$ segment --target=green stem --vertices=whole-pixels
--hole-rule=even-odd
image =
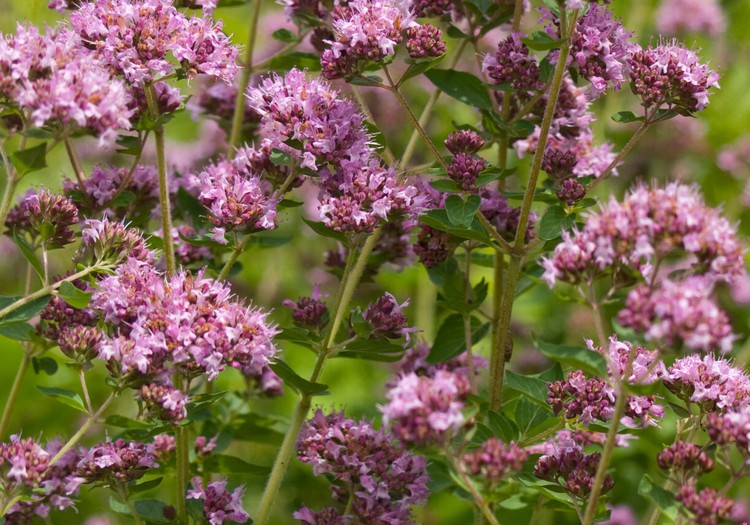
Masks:
[[[500,525],[500,524],[497,518],[492,512],[488,503],[482,496],[476,488],[472,479],[467,475],[462,466],[459,459],[455,457],[455,454],[449,451],[446,451],[450,458],[454,468],[459,476],[461,478],[472,497],[476,506],[480,511],[486,523],[493,525]]]
[[[178,426],[175,430],[176,464],[176,491],[177,513],[178,523],[187,523],[187,512],[185,500],[189,475],[189,450],[190,446],[188,436],[187,427],[183,426]],[[180,373],[176,372],[173,376],[173,380],[175,388],[182,391],[185,387],[184,383],[184,379]]]
[[[79,186],[79,189],[87,205],[91,206],[90,198],[85,190],[84,183],[85,177],[82,165],[70,138],[65,136],[64,142],[69,159]]]
[[[243,63],[243,68],[241,74],[235,101],[235,105],[228,147],[227,156],[231,158],[234,154],[235,148],[239,145],[245,112],[245,92],[249,83],[253,68],[252,62],[256,39],[258,22],[260,12],[261,0],[255,0],[250,22],[249,33]]]
[[[435,106],[442,92],[442,90],[436,88],[432,93],[421,113],[417,122],[420,127],[413,130],[405,150],[401,157],[400,166],[406,168],[414,153],[420,135],[419,128],[424,129],[431,116]],[[462,39],[458,45],[452,60],[448,66],[448,70],[453,70],[456,66],[469,42],[469,39]]]
[[[559,53],[541,126],[538,141],[533,159],[528,182],[525,193],[515,239],[515,247],[523,246],[532,205],[550,130],[554,118],[554,114],[562,82],[567,68],[566,64],[570,49],[570,36],[566,28],[567,19],[565,10],[561,10],[560,17],[560,33],[564,39]],[[574,10],[571,14],[570,26],[571,30],[575,27],[578,11]]]
[[[138,525],[145,525],[145,523],[139,514],[134,504],[130,498],[126,486],[118,485],[115,490],[122,499],[128,508],[133,518]]]
[[[393,80],[387,67],[388,66],[382,66],[389,83],[388,89],[392,92],[418,133],[423,139],[428,148],[447,172],[448,166],[436,147],[423,128],[409,106],[409,105],[400,92],[396,84]]]
[[[554,112],[566,68],[566,63],[570,48],[570,40],[567,29],[566,11],[561,10],[560,23],[560,30],[564,40],[559,53],[541,126],[539,138],[525,193],[508,268],[506,280],[503,286],[503,295],[500,305],[499,321],[497,325],[497,338],[493,345],[490,362],[490,410],[499,411],[502,405],[502,392],[505,368],[509,353],[507,348],[510,340],[510,325],[516,287],[521,274],[523,259],[523,249],[531,208],[548,136],[554,116]],[[578,12],[574,10],[571,16],[571,28],[574,27]]]
[[[229,258],[224,265],[221,270],[217,277],[217,280],[225,280],[232,267],[246,247],[252,236],[248,235],[238,244],[236,244]]]
[[[472,339],[471,314],[467,313],[463,315],[467,366],[468,370],[470,387],[472,393],[477,394],[477,389],[474,362],[472,351]],[[465,301],[467,305],[470,303],[472,290],[470,274],[471,270],[471,249],[467,247],[466,251],[465,284]]]
[[[6,169],[6,178],[5,187],[3,191],[2,201],[0,203],[0,236],[5,230],[5,224],[8,213],[12,205],[15,192],[20,181],[20,178],[13,169],[9,170]]]
[[[9,500],[2,508],[2,510],[0,510],[0,518],[4,517],[12,507],[22,499],[23,495],[17,495]]]
[[[80,439],[95,421],[96,421],[115,398],[115,393],[111,393],[99,408],[94,414],[90,414],[86,421],[79,429],[57,453],[49,462],[49,467],[54,466]]]
[[[18,396],[22,382],[31,360],[31,356],[29,351],[24,351],[23,357],[15,376],[0,421],[0,441],[4,438],[10,422],[10,418]]]
[[[624,414],[628,399],[628,395],[626,385],[632,371],[632,365],[637,352],[632,351],[629,356],[622,377],[618,378],[617,389],[617,397],[611,422],[599,463],[587,504],[582,525],[591,525],[594,520],[602,488],[616,443],[616,439],[621,420]]]
[[[65,282],[70,282],[100,270],[105,269],[104,267],[94,266],[85,269],[77,273],[46,286],[20,299],[0,310],[0,319],[6,316],[21,307],[35,300],[50,294],[55,291]]]
[[[632,149],[635,145],[643,136],[650,126],[648,119],[643,121],[639,127],[623,148],[618,153],[611,163],[605,169],[598,178],[594,180],[587,190],[588,194],[592,191],[621,163],[623,159]]]
[[[167,173],[164,128],[159,121],[160,116],[156,94],[153,84],[147,84],[146,89],[146,96],[151,117],[156,123],[154,131],[156,149],[159,185],[159,197],[161,213],[163,248],[165,259],[166,268],[168,275],[173,275],[177,272],[172,233],[171,209]]]
[[[313,395],[304,393],[299,400],[289,427],[278,452],[261,499],[254,523],[258,525],[266,525],[295,449],[298,436],[311,405]],[[310,377],[310,382],[317,382],[320,376],[339,327],[344,317],[344,313],[360,280],[378,237],[380,230],[376,230],[366,240],[358,257],[355,264],[348,263],[342,278],[342,288],[335,306],[333,322],[325,339],[324,346],[320,350],[312,373]]]

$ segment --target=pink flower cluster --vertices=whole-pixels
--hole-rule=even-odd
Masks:
[[[440,369],[430,375],[419,376],[414,372],[403,374],[387,394],[390,403],[379,408],[383,416],[384,424],[390,425],[393,433],[405,443],[423,445],[434,443],[442,443],[450,439],[454,433],[464,425],[465,421],[462,411],[465,400],[469,393],[469,382],[465,375],[447,370]]]
[[[84,3],[70,15],[71,26],[94,55],[135,86],[141,86],[177,71],[170,55],[180,64],[179,73],[190,78],[202,73],[231,82],[238,68],[235,62],[238,52],[223,32],[221,24],[207,18],[187,17],[175,8],[170,0],[99,0],[89,3]]]
[[[226,489],[227,481],[218,481],[210,482],[204,488],[201,478],[197,477],[192,480],[193,488],[187,492],[186,499],[192,499],[203,500],[203,515],[211,525],[222,525],[228,521],[240,523],[246,523],[250,517],[242,507],[243,487],[238,487],[231,493]]]
[[[138,230],[134,228],[129,228],[122,223],[109,220],[105,218],[101,220],[87,219],[81,232],[82,242],[76,256],[77,260],[82,261],[103,262],[111,264],[118,264],[128,258],[149,263],[153,261],[155,257],[154,252],[148,248],[145,241]]]
[[[36,191],[30,189],[25,196],[20,198],[18,204],[9,211],[6,221],[6,227],[10,230],[28,241],[31,246],[43,245],[47,249],[56,249],[75,242],[76,236],[72,228],[79,221],[77,208],[71,200],[61,195],[52,193],[47,190]]]
[[[727,19],[718,0],[662,0],[656,15],[656,22],[659,32],[663,34],[702,33],[715,37],[723,34],[727,24]]]
[[[613,199],[597,213],[589,215],[583,229],[572,233],[563,232],[563,242],[558,245],[551,257],[543,259],[544,279],[551,287],[559,280],[573,284],[588,282],[610,270],[618,269],[620,264],[639,271],[648,278],[663,258],[676,252],[692,256],[690,270],[711,279],[730,281],[744,273],[743,251],[734,227],[715,209],[709,208],[696,188],[672,182],[663,189],[639,186],[630,192],[621,203]]]
[[[345,5],[337,5],[332,14],[335,39],[327,50],[323,52],[321,59],[324,76],[329,79],[339,78],[352,75],[356,71],[357,63],[361,60],[380,62],[386,57],[394,55],[396,46],[403,40],[402,32],[414,23],[412,14],[407,11],[408,3],[395,0],[353,0]]]
[[[709,412],[716,411],[738,410],[750,404],[750,378],[745,371],[735,366],[726,359],[719,359],[710,354],[702,356],[690,355],[676,360],[666,371],[662,378],[666,387],[681,399],[698,404],[702,409]]]
[[[300,460],[312,464],[314,475],[329,475],[339,482],[333,486],[334,498],[344,504],[353,493],[353,501],[350,508],[351,515],[344,515],[334,508],[328,508],[318,513],[304,507],[293,516],[303,523],[321,523],[320,519],[329,518],[325,523],[338,523],[337,519],[342,519],[341,523],[347,523],[352,519],[361,523],[387,523],[395,525],[407,525],[411,522],[411,505],[424,503],[428,495],[425,459],[410,453],[394,442],[393,436],[382,429],[377,431],[366,421],[358,422],[344,417],[343,413],[333,413],[327,416],[319,409],[301,431],[297,445],[297,453]]]
[[[131,481],[140,479],[148,469],[159,467],[153,454],[153,445],[134,441],[126,441],[121,438],[113,442],[109,440],[94,446],[88,449],[82,448],[80,452],[80,459],[77,465],[77,473],[88,483],[95,483],[124,485]]]
[[[713,285],[710,280],[704,276],[691,276],[679,281],[661,279],[652,286],[642,283],[629,292],[624,308],[618,315],[618,320],[622,326],[632,328],[644,334],[648,340],[661,342],[668,345],[680,343],[692,350],[708,351],[717,349],[724,353],[728,353],[737,337],[732,331],[732,327],[728,316],[717,304],[712,295]]]
[[[586,340],[586,344],[590,350],[598,352],[604,356],[608,364],[608,375],[614,378],[623,379],[632,384],[650,384],[659,380],[665,371],[664,365],[659,359],[657,351],[650,351],[643,347],[636,346],[626,341],[620,341],[614,335],[609,338],[609,346],[605,349],[595,348],[592,340]],[[628,367],[630,361],[630,373],[627,378],[623,377]]]
[[[49,29],[45,36],[35,26],[24,26],[19,24],[13,36],[0,35],[0,99],[9,99],[20,109],[28,112],[33,126],[52,126],[68,132],[83,129],[93,132],[103,142],[113,142],[118,131],[130,128],[130,119],[132,112],[129,106],[130,99],[125,86],[120,80],[113,78],[106,65],[90,56],[75,33],[66,29]]]
[[[221,160],[207,166],[193,179],[193,183],[200,189],[199,200],[211,213],[210,219],[216,226],[214,230],[215,236],[219,242],[225,243],[224,232],[233,230],[250,231],[274,229],[276,225],[276,201],[268,195],[268,185],[262,181],[260,176],[247,170],[243,162],[235,162],[227,160]]]
[[[529,453],[514,443],[505,444],[496,437],[491,437],[482,443],[479,449],[465,454],[462,460],[465,469],[470,475],[475,476],[487,485],[492,486],[502,481],[504,477],[521,470]]]

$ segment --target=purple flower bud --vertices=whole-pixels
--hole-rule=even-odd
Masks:
[[[459,153],[475,154],[483,147],[485,143],[483,138],[476,132],[469,130],[460,130],[451,133],[445,140],[445,146],[451,153],[455,155]]]
[[[20,199],[18,204],[9,211],[6,221],[6,227],[20,236],[28,236],[31,246],[43,245],[48,249],[61,248],[66,245],[75,242],[76,236],[71,227],[78,223],[78,211],[72,200],[64,196],[50,193],[47,189],[37,192],[30,190],[25,196]]]
[[[586,187],[576,180],[576,179],[564,179],[560,184],[560,189],[557,191],[556,196],[567,205],[570,206],[583,199],[586,194]]]
[[[195,477],[192,481],[193,489],[187,492],[186,499],[198,499],[203,501],[203,515],[211,525],[221,525],[228,521],[243,523],[249,521],[249,516],[242,506],[242,500],[244,492],[244,486],[236,488],[231,494],[226,487],[227,481],[217,481],[209,483],[204,489],[200,477]]]
[[[464,191],[472,191],[476,190],[476,181],[480,172],[484,170],[487,166],[487,162],[483,159],[467,153],[458,153],[453,158],[447,170],[448,176],[458,183],[460,189]]]
[[[77,474],[85,479],[86,483],[100,482],[106,484],[112,484],[121,485],[140,478],[146,473],[148,469],[158,467],[153,452],[153,445],[134,441],[127,442],[121,439],[112,442],[107,441],[87,449],[81,448],[81,458],[77,465]]]
[[[409,27],[406,32],[407,36],[406,47],[411,58],[415,59],[427,57],[437,57],[441,56],[445,53],[446,47],[445,43],[441,39],[442,33],[440,29],[428,24],[424,24],[414,27]]]

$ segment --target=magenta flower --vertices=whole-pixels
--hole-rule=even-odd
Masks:
[[[75,241],[76,236],[72,228],[79,221],[77,209],[72,200],[61,195],[51,193],[44,189],[40,191],[29,190],[9,212],[6,221],[6,227],[23,238],[27,239],[32,246],[42,245],[47,249],[53,249],[60,248]]]
[[[192,479],[193,488],[187,492],[186,499],[195,499],[202,500],[203,506],[203,515],[211,525],[221,525],[228,521],[243,523],[249,521],[249,516],[242,507],[242,499],[244,492],[244,487],[238,487],[231,493],[226,489],[227,481],[217,481],[209,483],[204,488],[200,478],[196,477]]]
[[[695,354],[678,359],[668,368],[663,378],[666,387],[684,401],[690,401],[699,405],[706,411],[716,411],[737,410],[746,406],[750,400],[750,378],[744,370],[735,366],[729,361],[725,359],[718,359],[711,354],[702,356]]]
[[[126,441],[119,439],[113,442],[107,441],[94,446],[89,449],[81,448],[80,459],[77,465],[77,474],[85,479],[85,483],[126,484],[131,481],[139,479],[145,474],[148,469],[158,467],[153,452],[153,445],[134,441]]]
[[[728,23],[719,1],[715,0],[662,0],[656,15],[656,24],[660,33],[673,35],[684,33],[702,33],[715,37],[723,34]]]

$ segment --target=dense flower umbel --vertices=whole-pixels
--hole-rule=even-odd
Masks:
[[[587,498],[591,491],[601,456],[599,453],[585,454],[581,446],[573,442],[573,441],[559,443],[551,453],[541,456],[534,467],[534,475],[539,478],[560,484],[565,490],[573,496],[583,499]],[[607,492],[615,485],[610,475],[606,475],[601,488],[601,495]]]
[[[293,68],[282,77],[274,74],[264,78],[258,86],[248,88],[247,94],[251,107],[261,115],[260,134],[274,148],[283,150],[291,155],[300,157],[296,165],[318,172],[325,164],[341,169],[357,169],[368,163],[372,155],[368,134],[363,126],[364,118],[355,104],[340,97],[340,93],[324,81],[314,78],[308,80],[304,72]],[[301,142],[302,151],[292,149],[284,143],[291,139]]]
[[[527,452],[514,443],[506,444],[495,437],[491,437],[481,444],[480,448],[463,456],[463,464],[469,474],[478,478],[491,487],[500,482],[506,476],[521,470],[528,456]]]
[[[610,377],[623,379],[632,384],[650,384],[660,379],[665,370],[664,364],[658,360],[658,352],[649,350],[626,341],[619,341],[616,335],[609,337],[609,344],[606,350],[599,347],[595,348],[592,340],[585,340],[589,350],[600,352],[608,362],[608,373]],[[627,378],[623,377],[630,360],[630,374]]]
[[[439,17],[450,12],[456,8],[456,2],[453,0],[411,0],[410,5],[410,9],[414,16],[419,17]]]
[[[154,253],[148,249],[145,241],[138,230],[134,228],[129,228],[120,222],[115,222],[105,218],[101,220],[89,219],[85,221],[84,226],[81,232],[82,244],[77,253],[76,259],[80,261],[88,261],[105,262],[116,264],[130,258],[149,263],[154,260]]]
[[[296,302],[289,300],[282,301],[283,306],[292,309],[292,318],[295,324],[307,327],[321,329],[328,323],[329,317],[327,306],[321,299],[320,289],[316,286],[311,297],[302,297]]]
[[[663,34],[696,33],[704,33],[711,36],[719,36],[724,33],[727,23],[726,17],[718,0],[662,0],[656,16],[656,22],[659,32]]]
[[[627,72],[628,68],[627,60],[632,52],[634,45],[628,41],[633,33],[625,30],[619,20],[614,19],[610,11],[605,7],[592,5],[584,15],[579,19],[571,40],[570,57],[582,76],[590,82],[595,94],[602,94],[610,85],[615,89],[620,89],[621,85],[628,82]]]
[[[524,35],[520,33],[514,32],[498,44],[498,48],[495,53],[485,55],[482,65],[483,70],[494,83],[500,85],[507,85],[517,91],[527,91],[531,92],[543,89],[544,83],[540,77],[540,71],[535,57],[531,55],[529,49],[521,40]]]
[[[71,26],[96,56],[133,85],[142,85],[174,72],[174,66],[169,56],[169,52],[181,65],[180,73],[190,78],[201,73],[221,78],[230,83],[238,69],[235,60],[238,53],[221,30],[221,25],[204,18],[188,18],[174,7],[170,0],[137,0],[132,3],[126,0],[98,0],[91,3],[84,3],[70,16]]]
[[[186,406],[187,400],[187,396],[182,392],[169,385],[150,384],[142,386],[139,392],[141,400],[143,401],[147,412],[163,420],[176,424],[183,420],[187,414]]]
[[[663,378],[666,387],[681,399],[699,404],[706,411],[716,411],[737,410],[747,406],[750,402],[750,377],[741,369],[734,366],[726,359],[718,359],[711,354],[701,356],[696,354],[677,359],[667,370]]]
[[[632,328],[644,334],[648,340],[657,341],[670,345],[681,342],[687,349],[708,351],[718,349],[725,353],[731,351],[733,343],[737,337],[732,331],[732,327],[727,314],[719,308],[712,296],[713,286],[709,279],[702,276],[692,276],[680,281],[673,281],[669,279],[660,279],[652,288],[644,283],[631,290],[626,300],[625,307],[618,315],[618,320],[622,326]]]
[[[90,56],[81,46],[80,39],[72,32],[66,29],[48,30],[48,35],[42,35],[36,27],[18,25],[13,36],[0,36],[0,99],[7,98],[21,109],[29,112],[32,125],[37,126],[50,125],[70,130],[88,129],[105,141],[113,141],[118,130],[130,128],[129,96],[123,83],[113,78],[104,64]]]
[[[332,507],[327,507],[319,511],[314,511],[304,506],[293,514],[293,518],[300,521],[301,525],[350,525],[354,517],[350,515],[343,515],[336,509]]]
[[[249,367],[256,369],[266,366],[277,351],[271,340],[278,331],[266,321],[268,314],[260,310],[246,307],[232,297],[228,284],[204,277],[202,271],[193,276],[183,271],[165,280],[156,270],[130,258],[127,263],[119,267],[113,275],[102,280],[90,304],[104,315],[105,320],[117,326],[115,334],[100,343],[100,358],[109,361],[110,367],[117,375],[136,374],[145,378],[158,376],[171,366],[178,367],[192,374],[205,373],[213,380],[226,365],[242,370]]]
[[[582,371],[578,370],[569,373],[566,381],[558,381],[548,384],[549,391],[548,400],[555,414],[564,412],[566,420],[576,418],[580,423],[586,425],[596,420],[607,421],[611,419],[614,413],[616,394],[613,388],[604,380],[597,377],[587,378]],[[664,413],[662,407],[654,403],[654,396],[628,396],[624,416],[621,422],[626,425],[631,426],[639,425],[644,426],[655,424],[655,420],[663,417]]]
[[[77,465],[77,474],[85,479],[86,483],[96,483],[122,485],[142,477],[148,469],[158,467],[153,452],[153,445],[134,441],[126,441],[121,438],[113,442],[107,441],[94,446],[88,449],[82,448],[80,452],[81,458]]]
[[[408,300],[399,305],[393,294],[385,293],[384,295],[369,305],[365,310],[363,314],[364,319],[370,323],[371,335],[372,338],[381,338],[396,339],[405,337],[408,343],[409,334],[418,330],[412,327],[407,327],[408,321],[402,310],[408,305]]]
[[[476,132],[469,130],[460,130],[451,133],[444,142],[446,147],[452,154],[456,155],[460,153],[465,153],[472,154],[476,153],[484,146],[485,142],[483,138]]]
[[[551,287],[558,279],[574,284],[587,281],[622,264],[649,276],[658,261],[676,250],[694,256],[690,271],[715,279],[730,281],[744,273],[743,253],[735,229],[717,210],[707,207],[697,189],[674,182],[663,189],[640,186],[631,191],[621,203],[613,199],[600,212],[589,215],[583,229],[571,233],[563,232],[563,242],[556,247],[553,256],[542,261],[545,272],[543,277]]]
[[[126,212],[135,215],[142,213],[150,214],[158,200],[158,175],[156,167],[138,164],[132,171],[128,168],[113,166],[94,166],[89,177],[83,180],[83,187],[79,187],[78,182],[68,179],[63,180],[63,187],[68,195],[74,197],[81,212],[87,216],[100,216],[104,214],[110,217],[124,218]],[[113,202],[114,199],[125,191],[132,193],[135,197],[131,203],[130,199],[126,199],[121,203]],[[82,197],[78,196],[79,192],[83,193]]]
[[[681,503],[689,513],[694,523],[701,525],[715,525],[726,520],[736,521],[732,519],[735,504],[733,500],[722,495],[714,489],[709,487],[699,491],[694,484],[680,486],[677,494],[674,498]]]
[[[647,108],[656,107],[664,107],[675,110],[683,114],[690,114],[704,109],[708,104],[709,88],[718,87],[719,75],[702,62],[694,51],[686,48],[676,42],[676,41],[635,51],[629,59],[632,92],[641,98],[643,106]]]
[[[202,500],[203,504],[203,515],[211,525],[221,525],[228,521],[240,523],[244,523],[249,520],[249,516],[242,507],[243,487],[238,487],[231,493],[226,489],[227,481],[215,481],[207,484],[204,489],[201,479],[197,477],[192,480],[193,489],[187,492],[186,498]]]
[[[345,6],[338,5],[332,13],[335,40],[331,43],[331,47],[323,52],[321,59],[323,75],[329,79],[339,78],[352,75],[356,70],[358,61],[363,60],[379,62],[385,58],[395,54],[395,48],[403,39],[402,32],[413,24],[413,15],[406,11],[407,3],[394,0],[353,0]]]
[[[210,219],[217,227],[227,231],[238,229],[243,231],[250,230],[272,229],[276,227],[276,202],[266,194],[265,185],[259,176],[252,173],[244,172],[237,168],[237,164],[227,160],[221,160],[208,166],[196,176],[195,184],[200,188],[199,200],[211,213]]]
[[[2,476],[0,483],[0,492],[9,499],[24,494],[24,498],[10,507],[5,517],[7,525],[20,525],[31,523],[35,516],[47,519],[52,509],[62,510],[75,505],[71,497],[76,496],[83,479],[75,474],[75,466],[78,459],[77,454],[71,451],[62,456],[54,466],[49,467],[49,460],[60,450],[60,440],[49,442],[44,449],[31,438],[22,439],[18,436],[11,436],[9,443],[0,443],[0,472]]]
[[[410,506],[424,502],[428,494],[426,484],[428,480],[424,458],[413,455],[394,442],[393,436],[382,429],[377,431],[366,421],[357,422],[344,417],[343,413],[333,413],[327,416],[319,409],[303,428],[298,439],[297,452],[300,460],[311,464],[316,475],[330,475],[345,487],[333,486],[335,499],[346,503],[351,491],[354,496],[351,512],[353,518],[361,523],[401,525],[412,524]],[[301,519],[310,517],[311,511],[303,509],[294,517]],[[335,521],[327,521],[323,523],[338,523]]]
[[[661,469],[671,470],[673,474],[679,475],[683,485],[687,479],[694,479],[701,474],[708,472],[714,468],[714,461],[698,446],[693,443],[680,440],[658,454],[657,459],[657,463]]]
[[[406,32],[407,38],[406,47],[411,58],[415,59],[427,57],[437,57],[441,56],[445,53],[446,47],[445,43],[441,39],[442,33],[440,29],[428,24],[424,24],[416,27],[409,27]]]
[[[60,248],[75,241],[76,237],[71,227],[78,223],[78,211],[72,200],[61,195],[52,193],[47,190],[36,191],[30,190],[25,196],[19,199],[19,203],[9,211],[6,221],[6,227],[20,236],[27,237],[32,246],[43,245],[47,249]]]
[[[418,376],[414,373],[404,374],[387,394],[390,403],[378,408],[383,414],[383,423],[390,426],[393,433],[405,443],[418,445],[439,444],[449,440],[452,436],[465,422],[462,412],[465,400],[469,393],[470,387],[467,377],[463,374],[439,369],[433,376]]]
[[[746,405],[741,408],[729,411],[723,414],[712,412],[707,414],[705,422],[705,430],[713,442],[723,447],[727,447],[734,445],[746,461],[750,461],[750,411]]]

